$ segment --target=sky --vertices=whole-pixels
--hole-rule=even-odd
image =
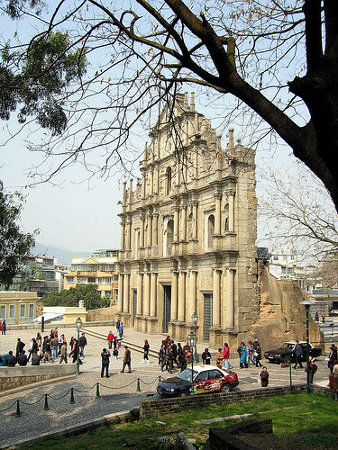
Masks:
[[[11,191],[17,190],[25,195],[25,201],[21,217],[22,228],[26,233],[39,228],[39,234],[36,238],[37,242],[47,246],[56,247],[76,252],[92,251],[103,248],[119,249],[120,235],[119,219],[117,215],[120,211],[117,203],[121,198],[120,179],[116,177],[105,181],[98,179],[81,182],[89,175],[79,167],[72,167],[59,177],[54,180],[55,184],[45,183],[29,188],[23,188],[30,181],[26,174],[33,162],[38,160],[39,156],[31,153],[26,149],[23,140],[17,139],[4,148],[0,148],[0,178],[3,182],[5,187]]]

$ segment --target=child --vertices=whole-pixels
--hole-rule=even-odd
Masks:
[[[266,387],[268,386],[269,378],[269,374],[266,367],[264,365],[261,374],[260,372],[261,385],[262,387]]]

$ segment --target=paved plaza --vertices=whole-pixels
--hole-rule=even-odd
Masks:
[[[149,365],[142,363],[142,354],[132,350],[132,373],[120,373],[122,365],[123,347],[117,360],[112,357],[109,369],[110,378],[100,378],[101,362],[101,350],[108,345],[105,340],[87,334],[88,343],[80,370],[80,375],[62,380],[54,380],[24,387],[0,395],[1,426],[0,439],[0,448],[11,445],[23,439],[33,437],[40,433],[45,433],[59,430],[121,411],[126,411],[138,406],[141,400],[153,399],[159,377],[169,377],[168,372],[161,372],[157,358],[151,356]],[[239,377],[240,383],[236,390],[256,389],[259,385],[257,380],[261,368],[251,367],[241,370],[235,349],[231,349],[232,353],[231,364]],[[30,339],[37,334],[38,329],[11,329],[5,336],[0,334],[0,355],[11,350],[15,351],[16,341],[19,336],[28,348]],[[124,341],[142,346],[145,338],[148,338],[152,350],[158,351],[164,335],[145,335],[132,329],[125,329]],[[289,385],[290,379],[289,368],[282,368],[276,364],[265,363],[270,374],[269,386]],[[327,362],[324,355],[318,359],[318,370],[315,376],[315,383],[325,387],[328,383],[328,373]],[[306,374],[304,369],[292,370],[292,384],[306,384]],[[59,333],[64,333],[68,342],[72,335],[76,337],[76,330],[71,328],[63,328],[59,326]],[[106,336],[110,330],[109,326],[87,328]],[[16,416],[16,400],[20,400],[20,417]],[[44,407],[44,394],[48,394],[48,411]],[[198,353],[201,354],[207,344],[198,344]],[[210,349],[214,362],[217,349]],[[74,403],[70,403],[72,387]],[[96,397],[98,388],[100,397]],[[54,364],[60,364],[57,360]]]

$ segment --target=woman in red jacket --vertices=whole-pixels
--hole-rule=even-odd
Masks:
[[[229,348],[228,343],[226,343],[224,344],[223,355],[223,367],[225,370],[229,369],[233,368],[232,367],[229,362],[230,353],[230,349]]]

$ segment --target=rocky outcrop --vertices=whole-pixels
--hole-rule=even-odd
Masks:
[[[278,347],[282,342],[292,340],[306,340],[306,316],[305,307],[299,303],[304,300],[302,293],[298,285],[294,281],[288,280],[278,280],[270,274],[267,267],[261,262],[258,263],[258,273],[259,297],[258,306],[259,312],[258,317],[254,322],[250,328],[246,340],[253,339],[257,336],[261,344],[263,351],[269,349]],[[322,343],[322,338],[319,327],[311,317],[309,317],[309,341],[319,347]]]

